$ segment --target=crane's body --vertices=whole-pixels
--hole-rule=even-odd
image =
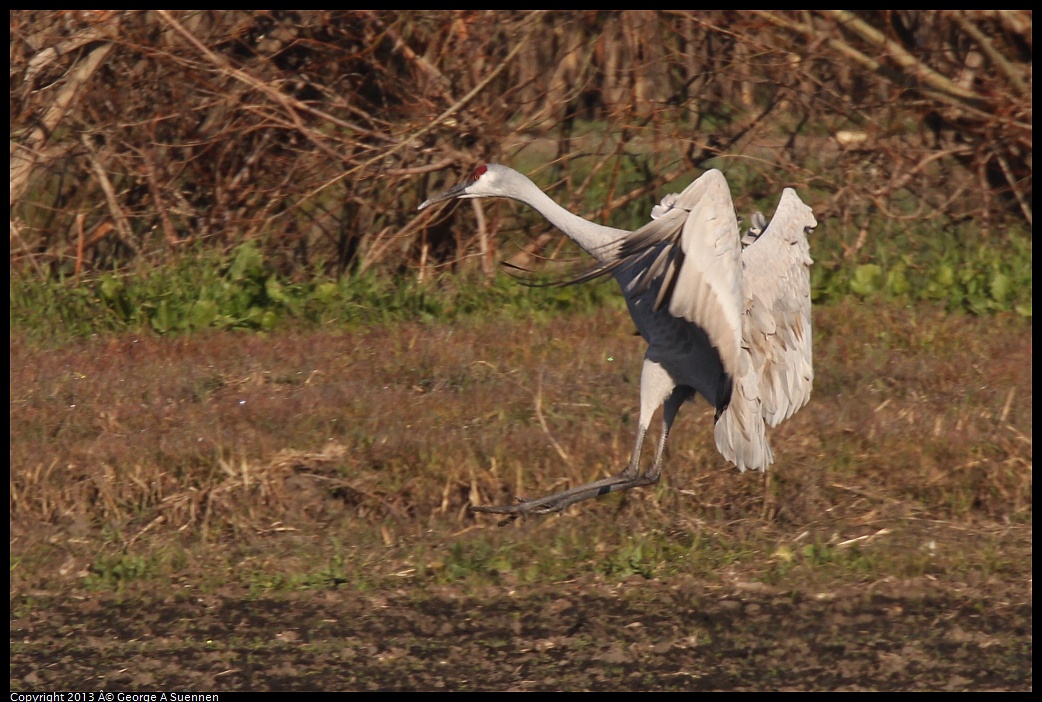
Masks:
[[[421,204],[420,209],[451,198],[508,197],[531,205],[598,262],[580,281],[611,273],[618,281],[637,329],[648,345],[641,376],[638,434],[629,465],[617,475],[537,499],[506,506],[473,506],[474,510],[515,515],[554,512],[576,502],[607,493],[658,482],[666,437],[681,405],[698,393],[716,408],[715,438],[719,452],[741,470],[765,470],[774,458],[766,438],[765,423],[774,426],[808,402],[812,381],[809,256],[806,232],[817,224],[811,211],[790,188],[785,190],[773,219],[765,228],[763,216],[755,217],[750,243],[743,252],[733,203],[723,173],[710,169],[678,195],[668,195],[652,210],[652,221],[634,232],[593,224],[563,209],[522,174],[496,163],[479,166],[467,180]],[[653,465],[642,474],[639,468],[642,446],[653,416],[661,405],[663,426]]]

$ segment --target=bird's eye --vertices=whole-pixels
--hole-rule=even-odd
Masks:
[[[470,179],[472,182],[478,180],[481,176],[485,174],[488,170],[486,165],[483,164],[474,169],[471,175]]]

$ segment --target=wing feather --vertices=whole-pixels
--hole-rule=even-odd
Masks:
[[[758,377],[764,417],[770,426],[775,426],[806,404],[810,396],[813,378],[811,309],[809,268],[812,264],[806,232],[817,225],[811,209],[803,203],[792,189],[785,189],[772,221],[756,242],[746,248],[742,255],[745,310],[743,333],[744,342],[754,360],[753,371]]]
[[[774,461],[764,425],[775,426],[808,402],[813,380],[809,268],[812,263],[805,231],[817,225],[812,212],[791,189],[784,190],[773,220],[752,243],[742,250],[737,220],[726,179],[718,170],[709,170],[678,195],[669,194],[652,210],[652,222],[613,244],[616,252],[578,279],[586,280],[609,273],[617,275],[629,295],[638,295],[659,284],[653,309],[667,308],[670,315],[690,321],[705,331],[733,385],[730,403],[718,416],[714,434],[719,452],[741,469],[763,470]]]
[[[679,194],[667,194],[652,211],[652,221],[612,245],[617,247],[616,254],[570,282],[583,281],[610,273],[627,277],[626,290],[628,295],[640,295],[659,282],[654,311],[666,307],[671,315],[695,323],[705,331],[710,341],[720,354],[724,370],[733,378],[737,372],[739,351],[741,347],[743,301],[741,273],[741,247],[737,219],[726,179],[719,170],[713,169],[706,172]]]
[[[773,427],[790,416],[809,401],[813,379],[809,267],[812,263],[805,231],[817,225],[810,208],[803,203],[792,189],[785,189],[770,225],[756,240],[745,248],[742,254],[742,280],[744,303],[740,372],[735,381],[731,404],[717,423],[714,431],[718,450],[741,469],[764,470],[773,462],[773,453],[766,439],[765,423]]]
[[[619,250],[619,265],[638,269],[654,255],[652,262],[632,284],[630,292],[640,294],[656,280],[662,279],[655,305],[656,310],[666,307],[672,316],[685,319],[700,326],[720,355],[724,369],[733,379],[737,371],[741,336],[742,299],[740,267],[741,249],[737,219],[726,180],[719,170],[713,169],[706,172],[678,195],[668,194],[652,212],[653,220],[624,240]]]

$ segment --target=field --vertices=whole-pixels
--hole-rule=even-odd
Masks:
[[[346,11],[10,11],[10,686],[12,691],[495,690],[1032,690],[1032,585],[1033,39],[1031,10]],[[767,474],[740,473],[716,452],[712,411],[701,398],[683,408],[671,431],[658,484],[568,507],[562,514],[504,522],[469,507],[532,498],[619,473],[634,446],[643,347],[615,284],[539,285],[583,270],[591,260],[549,223],[523,183],[484,199],[419,207],[485,163],[509,164],[572,214],[630,231],[644,226],[656,203],[713,167],[725,175],[742,231],[776,209],[784,188],[793,188],[819,221],[810,238],[815,380],[811,402],[769,435],[777,462]],[[722,187],[712,231],[724,232]]]
[[[535,495],[615,472],[627,461],[634,434],[642,343],[620,305],[323,328],[282,326],[268,333],[204,332],[173,337],[124,332],[63,341],[11,331],[11,641],[11,690],[474,689],[519,690],[1031,690],[1032,680],[1032,324],[1008,312],[977,318],[931,306],[847,300],[814,308],[816,385],[809,405],[770,435],[778,462],[768,477],[739,473],[719,457],[712,442],[712,413],[703,401],[685,406],[670,438],[663,480],[655,486],[574,506],[562,514],[497,526],[496,518],[469,514],[466,505]]]

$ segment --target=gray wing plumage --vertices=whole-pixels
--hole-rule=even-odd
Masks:
[[[808,402],[813,381],[809,267],[812,263],[805,231],[817,225],[812,213],[791,188],[784,190],[774,217],[758,237],[742,250],[737,220],[726,179],[718,170],[708,171],[678,195],[668,195],[652,211],[653,221],[619,241],[616,257],[594,268],[583,280],[610,272],[618,274],[629,294],[640,294],[661,279],[653,310],[667,309],[670,315],[700,325],[720,355],[724,369],[734,382],[731,402],[719,417],[714,431],[719,452],[741,470],[764,470],[774,459],[766,437],[765,424],[775,426]]]
[[[616,258],[598,266],[579,279],[584,280],[610,272],[618,272],[628,295],[640,295],[661,279],[652,311],[656,312],[665,307],[672,316],[693,322],[703,329],[719,352],[724,370],[732,377],[737,374],[741,344],[742,293],[741,288],[741,249],[737,219],[726,180],[719,170],[713,169],[706,172],[679,194],[667,194],[652,211],[652,221],[619,241]]]
[[[743,282],[745,302],[745,323],[743,337],[754,358],[753,366],[759,369],[761,398],[767,423],[773,427],[789,417],[809,400],[813,380],[810,281],[809,268],[812,264],[806,232],[817,225],[811,209],[803,203],[792,189],[785,189],[771,224],[755,244],[747,248],[743,255]]]
[[[719,451],[742,470],[747,468],[763,470],[773,461],[773,454],[766,439],[763,423],[775,426],[806,404],[810,396],[813,379],[811,309],[809,268],[812,263],[805,231],[817,225],[810,208],[803,203],[792,189],[785,189],[771,223],[758,239],[742,252],[742,276],[744,306],[742,331],[743,341],[739,374],[735,381],[731,404],[714,429]]]

